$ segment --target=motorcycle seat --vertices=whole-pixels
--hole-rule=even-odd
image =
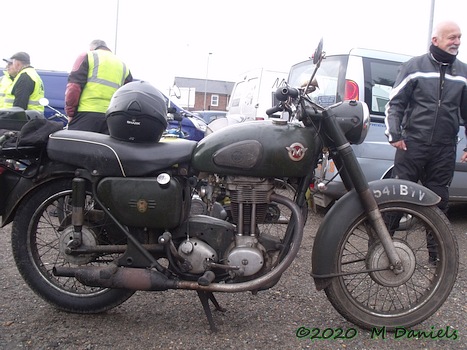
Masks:
[[[50,135],[47,145],[47,154],[50,159],[73,165],[87,170],[95,176],[115,176],[132,177],[153,175],[159,171],[169,168],[178,164],[186,163],[191,160],[192,153],[197,144],[195,141],[180,139],[165,142],[164,139],[156,143],[134,143],[118,140],[104,134],[75,130],[60,130]]]

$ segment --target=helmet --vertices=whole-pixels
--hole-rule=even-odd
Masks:
[[[116,139],[131,142],[158,142],[167,126],[167,112],[166,101],[162,93],[146,81],[134,81],[124,85],[117,90],[112,97],[106,113],[106,118],[110,136]]]

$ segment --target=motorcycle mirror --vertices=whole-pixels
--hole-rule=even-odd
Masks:
[[[44,107],[49,105],[49,100],[46,98],[44,97],[39,100],[40,105],[44,106]]]
[[[181,122],[183,120],[183,116],[181,115],[179,114],[181,113],[174,113],[173,115],[173,119],[176,121]]]
[[[316,49],[315,50],[313,57],[313,64],[315,64],[315,65],[320,61],[322,54],[323,50],[323,39],[321,38],[319,43]]]

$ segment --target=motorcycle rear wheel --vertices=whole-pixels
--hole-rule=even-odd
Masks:
[[[325,288],[326,295],[336,310],[349,321],[363,328],[371,330],[375,327],[385,327],[389,331],[399,327],[410,327],[420,323],[435,313],[442,305],[449,295],[455,283],[458,269],[458,245],[448,220],[437,207],[424,207],[402,202],[381,205],[380,209],[391,233],[392,228],[394,242],[405,271],[398,275],[389,270],[373,272],[362,272],[366,270],[388,267],[388,259],[378,239],[370,238],[372,231],[367,215],[360,216],[351,224],[340,240],[334,262],[337,273],[345,273],[346,275],[333,278],[329,286]],[[403,218],[411,217],[411,225],[403,224]],[[390,218],[398,218],[397,224],[390,223]],[[432,233],[429,239],[426,231]]]
[[[119,289],[100,288],[85,286],[74,278],[68,277],[58,277],[53,274],[53,268],[57,266],[73,267],[79,265],[90,265],[99,266],[111,262],[115,256],[109,255],[79,256],[73,257],[64,255],[65,245],[69,240],[71,220],[69,214],[63,212],[64,208],[63,203],[70,203],[71,197],[71,180],[61,180],[45,185],[28,196],[18,208],[12,228],[12,248],[15,261],[20,274],[34,292],[58,309],[69,312],[86,314],[103,312],[119,305],[133,295],[134,291]],[[105,225],[87,222],[83,229],[83,238],[87,244],[106,244]],[[89,192],[86,199],[85,220],[86,213],[92,209],[92,196]]]

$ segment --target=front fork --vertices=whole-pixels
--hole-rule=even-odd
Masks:
[[[337,122],[332,109],[323,111],[323,125],[331,139],[333,140],[339,155],[336,160],[339,169],[343,169],[342,178],[347,187],[351,183],[353,187],[356,191],[375,231],[383,246],[388,257],[391,267],[396,275],[404,271],[401,260],[397,252],[389,232],[379,209],[376,201],[370,189],[365,176],[349,143]]]

